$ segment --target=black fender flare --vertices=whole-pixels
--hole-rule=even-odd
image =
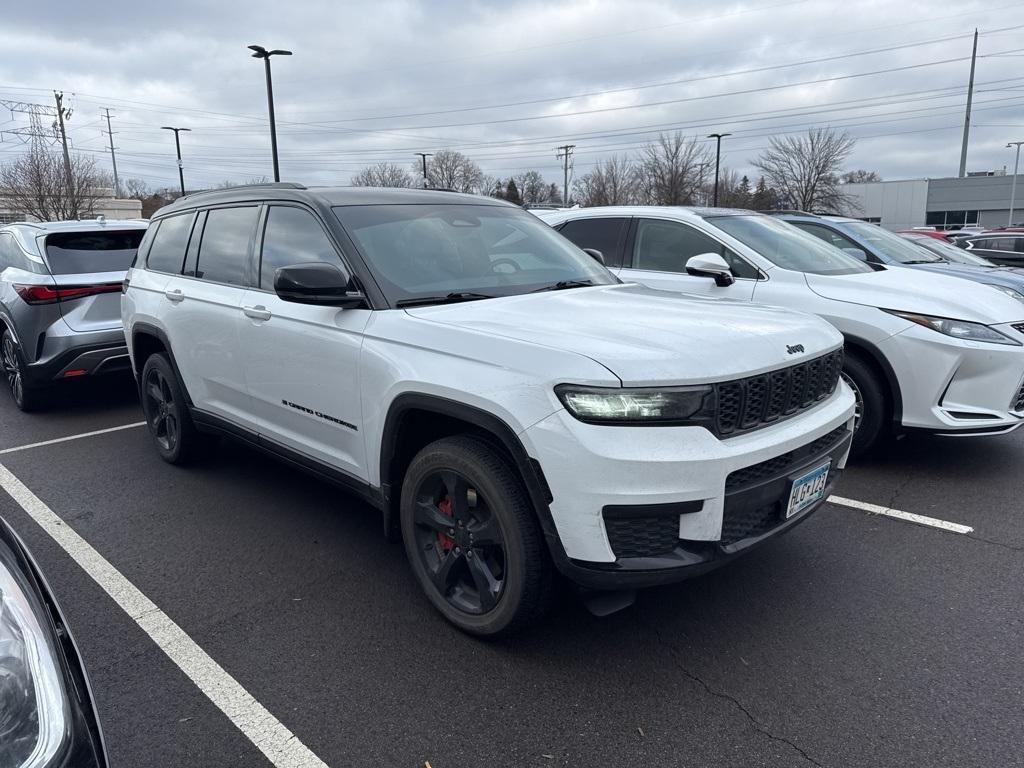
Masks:
[[[194,405],[176,362],[169,338],[163,330],[151,324],[143,322],[133,324],[131,331],[133,362],[133,368],[138,365],[139,369],[136,374],[141,388],[141,366],[144,365],[144,361],[135,360],[136,340],[140,335],[149,335],[160,341],[166,351],[171,365],[180,386],[185,395],[187,403],[190,407]]]

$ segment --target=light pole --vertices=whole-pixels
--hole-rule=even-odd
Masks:
[[[180,187],[182,196],[186,195],[183,174],[183,168],[180,145],[179,134],[181,131],[190,132],[191,129],[187,128],[172,127],[163,125],[162,129],[174,131]]]
[[[265,64],[266,81],[269,115],[274,178],[274,182],[279,182],[280,178],[278,156],[273,92],[270,59],[274,55],[292,55],[291,51],[279,49],[267,50],[261,46],[251,45],[247,47],[253,51],[252,57],[263,59]]]
[[[718,203],[719,172],[721,139],[732,134],[730,133],[715,133],[707,136],[707,138],[716,138],[716,144],[715,177],[714,188],[713,207],[717,207]]]
[[[1009,142],[1006,147],[1016,146],[1016,156],[1014,168],[1014,173],[1011,184],[1011,192],[1009,209],[1008,226],[1013,227],[1013,215],[1015,200],[1015,193],[1016,181],[1019,167],[1020,149],[1024,141],[1017,141],[1015,142]]]
[[[429,187],[428,178],[427,158],[433,155],[430,153],[419,152],[421,153],[414,153],[421,158],[422,162],[423,188],[425,189]]]

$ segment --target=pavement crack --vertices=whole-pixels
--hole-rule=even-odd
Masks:
[[[966,534],[966,537],[976,541],[985,543],[999,547],[1014,552],[1024,552],[1024,546],[1018,546],[975,535]]]
[[[819,762],[800,746],[786,737],[777,735],[770,730],[768,726],[755,717],[740,700],[729,694],[715,689],[698,675],[687,668],[680,660],[678,650],[670,641],[665,638],[659,628],[646,621],[637,610],[640,624],[653,633],[659,644],[666,649],[675,667],[687,678],[705,690],[708,694],[731,704],[749,720],[756,730],[772,740],[786,745],[796,752],[805,760],[811,764],[820,768],[824,768],[823,764]]]

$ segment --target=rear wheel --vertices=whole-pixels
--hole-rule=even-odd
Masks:
[[[854,432],[851,451],[853,456],[860,456],[876,445],[885,432],[888,413],[884,386],[874,368],[855,355],[847,353],[844,360],[842,377],[853,391],[856,398]]]
[[[0,361],[7,386],[16,405],[20,410],[27,412],[35,410],[41,406],[44,400],[44,391],[39,388],[28,385],[26,381],[24,363],[17,344],[10,329],[5,329],[0,340]]]
[[[467,435],[442,439],[422,449],[411,462],[403,482],[400,513],[403,538],[410,564],[427,597],[448,620],[465,632],[481,636],[507,635],[535,621],[545,610],[550,595],[551,571],[540,528],[520,479],[508,461],[486,442]]]
[[[157,353],[150,356],[144,365],[141,380],[141,399],[148,427],[158,452],[165,461],[172,464],[184,464],[194,459],[199,454],[203,437],[196,429],[191,419],[182,389],[173,368],[165,355]]]

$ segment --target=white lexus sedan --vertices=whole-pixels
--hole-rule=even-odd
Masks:
[[[868,265],[843,251],[772,217],[742,210],[669,207],[607,207],[534,213],[580,247],[600,251],[607,266],[622,279],[662,289],[777,305],[814,313],[828,320],[844,334],[846,354],[843,374],[857,396],[857,427],[853,452],[862,453],[887,433],[914,429],[955,436],[1002,434],[1024,425],[1024,303],[989,286],[946,275]]]

